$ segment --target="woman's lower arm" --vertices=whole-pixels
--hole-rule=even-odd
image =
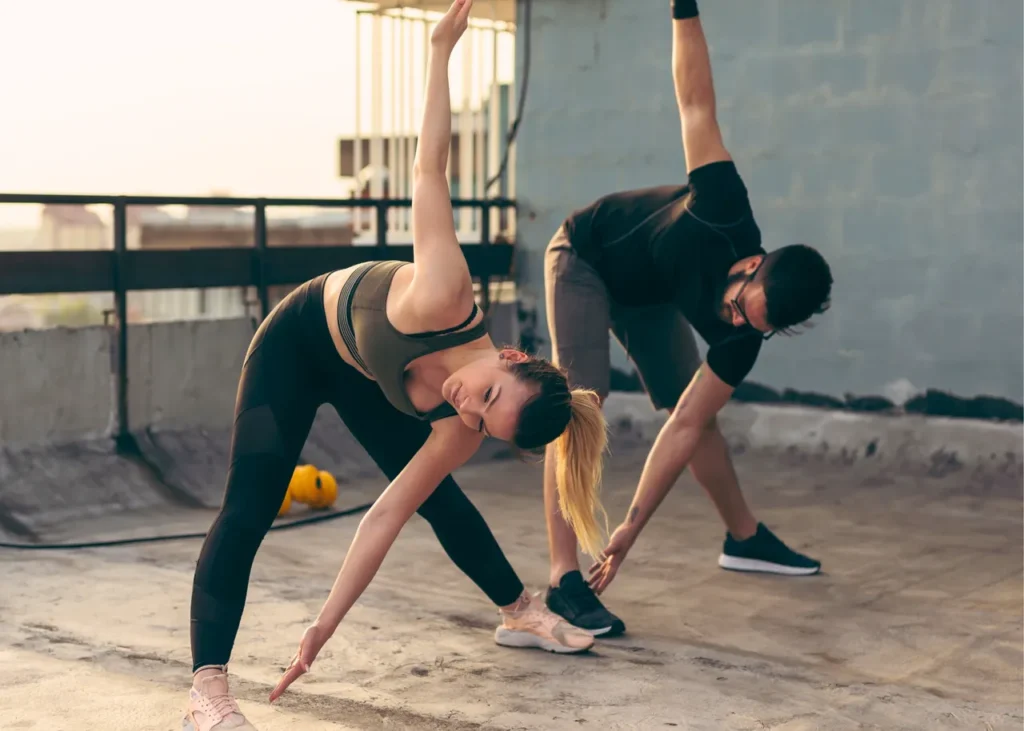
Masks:
[[[405,523],[387,510],[374,515],[372,508],[361,522],[347,553],[341,569],[328,597],[315,622],[333,634],[347,613],[372,580]]]
[[[427,69],[427,81],[424,98],[424,106],[414,163],[415,173],[445,173],[451,141],[451,107],[448,71],[450,52],[443,48],[433,46],[430,51]]]

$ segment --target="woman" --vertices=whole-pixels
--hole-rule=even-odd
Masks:
[[[336,581],[316,621],[304,632],[298,653],[271,696],[273,702],[310,664],[371,580],[403,526],[416,511],[430,523],[448,555],[500,609],[502,621],[494,637],[499,644],[569,653],[588,650],[593,636],[566,623],[527,593],[478,512],[449,475],[475,453],[485,436],[506,440],[522,450],[538,450],[557,439],[566,466],[559,484],[564,513],[575,523],[583,548],[594,555],[600,544],[597,491],[606,441],[605,421],[591,391],[571,391],[564,374],[549,363],[510,349],[497,350],[488,337],[474,299],[470,274],[456,237],[445,172],[450,140],[448,57],[467,26],[472,0],[457,0],[433,31],[422,125],[416,154],[413,205],[414,263],[372,262],[317,277],[290,293],[261,324],[247,352],[240,378],[224,504],[204,543],[195,574],[191,614],[194,680],[184,726],[187,731],[251,730],[227,688],[227,665],[243,610],[250,571],[257,550],[274,519],[319,405],[329,403],[392,482],[362,519]]]

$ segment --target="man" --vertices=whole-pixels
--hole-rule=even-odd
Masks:
[[[608,395],[610,362],[608,333],[610,329],[629,354],[655,407],[671,411],[649,454],[629,511],[585,582],[579,569],[574,532],[559,513],[555,488],[555,451],[546,452],[544,486],[551,566],[547,605],[570,622],[599,636],[624,633],[625,625],[596,598],[608,586],[634,541],[687,465],[710,496],[728,530],[719,563],[725,569],[800,575],[818,573],[821,563],[791,550],[754,516],[746,504],[715,416],[752,368],[764,341],[828,309],[832,279],[829,266],[814,248],[793,244],[767,254],[744,186],[718,128],[709,55],[695,0],[673,0],[673,73],[689,184],[632,190],[609,195],[570,215],[547,247],[544,279],[554,359],[569,372],[572,383]],[[701,364],[691,325],[709,345],[706,360]]]

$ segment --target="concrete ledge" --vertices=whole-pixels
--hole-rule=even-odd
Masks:
[[[226,429],[150,430],[139,432],[119,450],[109,438],[58,445],[44,443],[23,449],[0,448],[0,535],[20,541],[61,540],[81,521],[124,513],[166,514],[174,510],[216,509],[222,499],[230,436]],[[718,416],[721,427],[734,452],[756,451],[784,458],[842,464],[867,463],[884,470],[935,477],[951,475],[982,485],[1000,484],[1018,489],[1024,472],[1024,427],[1018,423],[1006,424],[934,417],[869,415],[797,406],[732,403]],[[347,486],[339,495],[339,508],[374,498],[386,481],[373,462],[328,406],[318,416],[301,458],[335,474]],[[645,394],[615,393],[606,401],[606,413],[613,430],[613,448],[650,447],[667,415],[653,410]],[[506,445],[490,441],[473,462],[481,463],[510,456]],[[367,480],[366,489],[350,490]]]
[[[813,456],[846,463],[865,461],[902,471],[939,476],[970,469],[973,475],[1003,476],[1018,479],[1024,476],[1024,425],[951,418],[862,414],[806,407],[751,404],[732,402],[718,415],[719,426],[735,451],[753,450]],[[604,408],[616,441],[652,444],[668,414],[654,410],[645,394],[611,393]]]

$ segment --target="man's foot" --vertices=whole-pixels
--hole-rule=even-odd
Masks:
[[[552,612],[538,599],[524,593],[514,610],[500,610],[503,622],[495,631],[495,642],[501,646],[522,648],[535,647],[556,653],[567,654],[585,652],[593,646],[594,638],[588,633],[571,625]]]
[[[188,709],[182,722],[182,731],[257,731],[242,715],[236,702],[229,692],[226,672],[226,668],[224,673],[205,677],[195,682],[190,690],[190,698]]]
[[[821,566],[820,562],[794,551],[789,548],[768,529],[762,523],[758,523],[756,534],[743,541],[738,541],[727,533],[722,552],[718,562],[720,567],[730,570],[752,572],[763,572],[790,575],[809,575],[818,573]]]
[[[595,636],[604,636],[611,637],[623,634],[625,630],[624,622],[606,609],[588,583],[584,581],[579,570],[574,570],[563,575],[557,587],[548,587],[545,598],[547,607],[573,625]]]

